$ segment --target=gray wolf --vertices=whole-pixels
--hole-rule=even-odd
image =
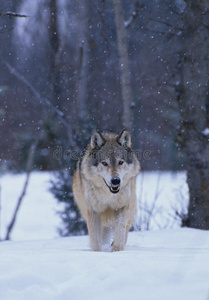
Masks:
[[[140,169],[139,161],[131,148],[131,138],[128,130],[125,129],[118,135],[111,133],[102,133],[95,131],[91,137],[90,143],[83,157],[78,162],[76,170],[73,177],[73,190],[74,198],[78,206],[83,217],[86,221],[92,250],[97,251],[118,251],[123,250],[127,240],[128,231],[133,224],[136,211],[136,199],[135,186],[136,176]]]

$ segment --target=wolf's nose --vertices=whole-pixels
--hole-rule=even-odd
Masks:
[[[118,187],[120,184],[120,178],[118,177],[114,177],[111,179],[111,183],[113,187]]]

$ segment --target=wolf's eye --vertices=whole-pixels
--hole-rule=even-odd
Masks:
[[[125,162],[121,160],[120,160],[118,164],[121,165]]]
[[[108,166],[107,162],[103,161],[102,163],[104,166]]]

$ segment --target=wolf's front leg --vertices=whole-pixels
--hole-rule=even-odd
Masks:
[[[125,230],[121,230],[120,234],[117,234],[116,238],[114,240],[112,246],[112,250],[110,251],[114,252],[116,251],[120,251],[124,250],[125,242],[125,237],[124,239],[125,234]]]
[[[123,250],[126,242],[126,230],[127,232],[126,225],[126,217],[124,211],[124,209],[125,208],[121,209],[117,217],[115,229],[114,234],[114,240],[112,246],[112,251],[119,251]]]
[[[88,232],[90,237],[90,241],[91,247],[93,251],[99,251],[101,250],[101,246],[100,229],[100,219],[98,213],[97,213],[93,211],[88,211],[87,216],[87,222]]]

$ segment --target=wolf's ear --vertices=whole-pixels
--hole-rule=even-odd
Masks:
[[[131,137],[129,131],[127,129],[123,129],[121,133],[119,135],[117,139],[117,141],[118,143],[126,148],[128,147],[129,149],[131,146]]]
[[[96,148],[100,148],[105,142],[105,139],[99,131],[95,131],[92,135],[91,137],[91,141],[90,144],[92,149]]]

